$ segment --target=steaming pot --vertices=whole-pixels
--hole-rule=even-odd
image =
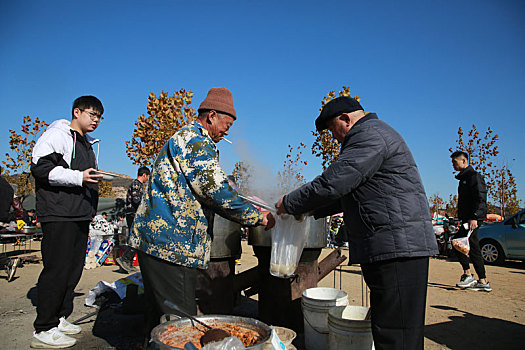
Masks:
[[[225,219],[219,215],[215,215],[213,222],[213,240],[212,238],[210,257],[213,258],[225,258],[238,256],[241,252],[241,224]]]
[[[328,221],[324,217],[316,220],[312,217],[307,217],[304,221],[309,221],[310,229],[306,241],[305,248],[323,248],[326,246],[329,229]],[[273,229],[266,231],[264,226],[249,227],[248,244],[255,246],[272,247],[271,235],[272,230]]]

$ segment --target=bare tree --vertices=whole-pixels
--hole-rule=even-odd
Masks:
[[[519,203],[517,197],[517,189],[514,176],[506,164],[500,168],[491,170],[491,175],[494,180],[494,185],[488,188],[490,195],[495,201],[499,207],[503,217],[516,213],[519,209]]]
[[[303,174],[302,176],[303,167],[307,165],[307,161],[301,159],[303,150],[306,149],[306,145],[302,141],[299,146],[295,147],[288,145],[288,152],[285,159],[283,163],[283,170],[278,172],[280,189],[280,193],[286,193],[296,188],[300,185],[306,183]]]
[[[431,213],[439,213],[439,211],[445,207],[445,201],[438,195],[440,194],[434,193],[429,199],[430,209]]]
[[[456,194],[453,195],[451,194],[450,193],[448,203],[447,201],[445,205],[446,209],[446,213],[451,216],[453,217],[457,217],[458,213],[458,195]]]

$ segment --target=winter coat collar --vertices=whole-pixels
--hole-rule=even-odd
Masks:
[[[374,119],[378,120],[378,117],[376,113],[369,113],[365,115],[365,116],[358,120],[348,132],[345,137],[345,139],[343,143],[345,143],[350,136],[355,127],[363,123]]]
[[[463,170],[455,176],[456,179],[461,180],[470,176],[476,172],[473,168],[473,167],[469,165],[468,167]]]
[[[376,119],[378,119],[378,117],[376,113],[369,113],[367,114],[356,122],[354,125],[354,127],[360,124],[369,120]]]

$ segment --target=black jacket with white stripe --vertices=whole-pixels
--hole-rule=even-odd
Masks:
[[[83,184],[83,171],[89,168],[97,168],[97,160],[92,146],[99,141],[87,135],[83,136],[76,131],[70,128],[70,121],[62,119],[52,123],[38,140],[33,149],[31,171],[35,179],[36,189],[36,213],[40,222],[66,221],[90,221],[96,213],[98,202],[98,184]]]

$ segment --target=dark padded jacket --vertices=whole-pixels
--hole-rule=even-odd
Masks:
[[[316,217],[331,215],[343,211],[345,224],[348,230],[350,253],[350,262],[355,263],[367,263],[403,257],[419,257],[430,256],[438,253],[436,241],[432,226],[428,202],[416,164],[410,151],[402,137],[390,126],[377,118],[376,114],[370,113],[358,121],[350,130],[343,141],[339,158],[330,165],[322,175],[285,196],[283,202],[287,211],[292,214],[300,214],[313,211]]]
[[[8,222],[10,218],[9,214],[12,203],[14,196],[14,189],[3,176],[0,176],[0,222]]]
[[[459,173],[455,178],[459,180],[458,191],[458,218],[463,221],[474,220],[482,221],[486,219],[487,211],[487,191],[484,178],[469,165],[469,166]]]

